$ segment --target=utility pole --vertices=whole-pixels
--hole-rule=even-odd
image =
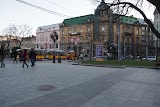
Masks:
[[[146,35],[146,60],[148,60],[148,41],[149,29],[148,25],[147,24]]]
[[[120,15],[117,19],[117,29],[118,41],[118,61],[120,61],[121,57],[121,49],[120,36]]]
[[[56,54],[55,56],[56,52],[55,54],[56,43],[58,40],[58,35],[56,31],[53,31],[53,34],[52,32],[50,36],[53,41],[54,45],[54,50],[53,63],[55,63],[55,58]]]

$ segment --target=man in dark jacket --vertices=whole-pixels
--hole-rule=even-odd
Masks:
[[[36,58],[36,53],[34,49],[32,47],[31,50],[29,54],[29,56],[31,60],[31,66],[32,68],[35,64]]]
[[[4,67],[5,67],[5,65],[3,61],[4,61],[4,60],[5,55],[4,48],[2,45],[0,51],[0,56],[1,68]]]
[[[14,58],[13,63],[16,62],[17,64],[17,57],[18,53],[15,49],[15,51],[13,51],[13,54]]]

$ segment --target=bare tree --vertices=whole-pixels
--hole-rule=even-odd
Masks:
[[[160,14],[160,0],[128,0],[128,2],[125,1],[127,0],[107,0],[107,4],[109,8],[112,8],[112,10],[115,10],[113,11],[119,14],[125,15],[128,14],[131,9],[133,9],[137,11],[143,16],[144,20],[149,26],[150,27],[152,32],[160,39],[160,34],[155,28],[153,25],[153,24],[150,19],[148,19],[146,15],[142,9],[141,9],[144,5],[145,7],[147,2],[152,4],[152,5],[156,7],[157,10]],[[100,2],[101,0],[92,0],[95,2]],[[103,1],[105,0],[102,0]]]
[[[23,38],[27,36],[31,35],[31,29],[32,31],[31,27],[28,27],[30,26],[23,24],[25,25],[13,25],[15,24],[8,26],[5,30],[4,28],[3,34],[4,32],[4,35],[10,36],[10,35],[22,38],[20,40],[20,42],[18,46],[19,47],[21,47],[21,45],[24,39]]]

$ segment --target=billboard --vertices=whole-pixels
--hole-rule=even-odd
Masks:
[[[96,45],[96,58],[102,58],[103,56],[103,49],[102,51],[103,48],[102,47],[104,46],[100,45]]]

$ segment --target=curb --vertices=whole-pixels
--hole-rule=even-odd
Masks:
[[[75,64],[71,64],[74,65],[87,66],[102,67],[115,68],[126,68],[128,66],[118,66],[106,65],[98,65],[90,64],[86,64],[74,63]]]
[[[74,65],[86,66],[90,66],[99,67],[103,67],[116,68],[125,68],[129,67],[136,68],[141,68],[152,69],[159,70],[160,68],[152,67],[136,66],[131,66],[127,65],[121,66],[107,65],[102,65],[88,64],[81,64],[81,62],[78,62],[76,63],[71,64]]]

